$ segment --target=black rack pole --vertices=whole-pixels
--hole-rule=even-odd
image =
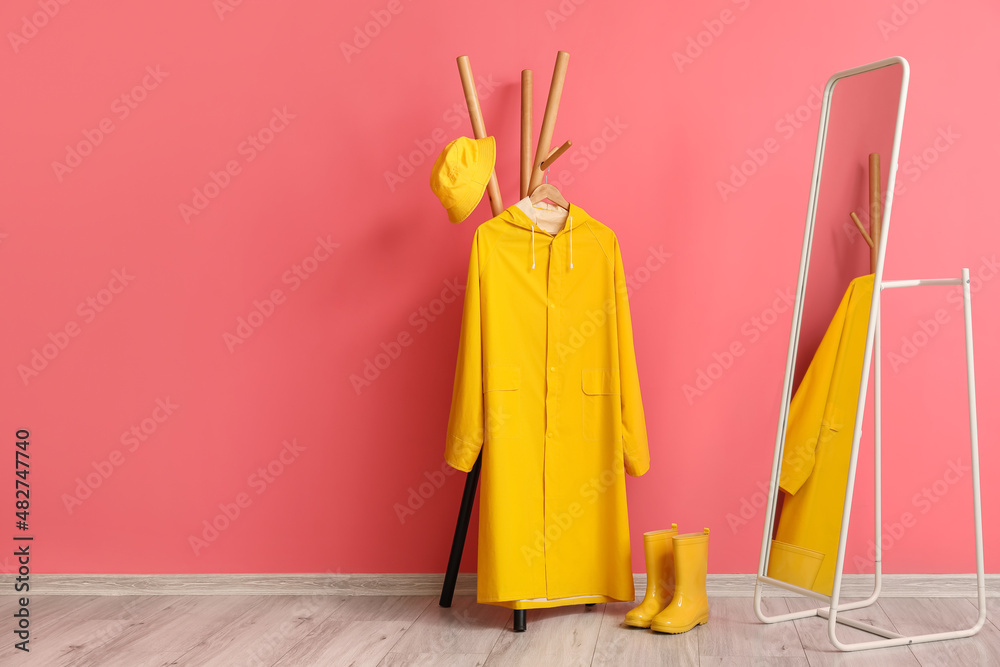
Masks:
[[[439,604],[443,607],[450,607],[452,603],[459,570],[479,479],[482,460],[482,451],[476,462],[467,475],[465,487],[461,503],[454,537]]]

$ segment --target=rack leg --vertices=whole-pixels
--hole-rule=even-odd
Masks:
[[[467,475],[465,487],[461,503],[454,537],[439,604],[443,607],[451,607],[473,506],[477,489],[482,461],[482,453],[479,457],[473,467]]]
[[[526,610],[514,610],[514,617],[513,628],[514,632],[524,632],[526,629]]]

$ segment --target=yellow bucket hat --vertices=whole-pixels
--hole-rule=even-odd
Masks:
[[[431,188],[447,211],[450,221],[457,224],[466,219],[479,204],[484,194],[495,165],[496,152],[494,136],[481,139],[471,139],[467,137],[461,137],[449,143],[442,151],[432,168],[430,182]]]

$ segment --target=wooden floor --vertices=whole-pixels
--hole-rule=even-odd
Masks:
[[[991,620],[998,617],[1000,599],[988,599],[988,623],[975,638],[846,654],[833,650],[826,637],[826,622],[817,618],[764,626],[755,618],[751,598],[710,598],[710,622],[685,634],[673,636],[622,626],[623,616],[633,603],[570,607],[529,611],[527,633],[512,633],[512,611],[475,603],[472,597],[457,597],[452,608],[441,609],[435,597],[243,596],[72,596],[35,596],[31,598],[31,654],[13,650],[10,625],[0,649],[0,665],[135,667],[171,665],[269,666],[410,665],[457,667],[480,665],[671,665],[800,667],[826,665],[1000,666],[1000,632]],[[971,626],[976,616],[975,601],[962,598],[888,598],[850,616],[903,633],[938,631]],[[773,614],[806,608],[810,601],[802,598],[766,598],[765,610]],[[840,637],[846,641],[871,640],[873,636],[846,627]]]

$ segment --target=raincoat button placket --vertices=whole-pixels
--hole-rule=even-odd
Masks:
[[[559,263],[557,245],[554,239],[549,242],[549,259],[547,269],[547,294],[549,306],[547,316],[545,361],[549,368],[546,383],[545,417],[546,435],[544,446],[543,482],[544,488],[550,488],[549,479],[550,468],[548,464],[549,456],[558,450],[557,416],[559,412],[558,398],[561,387],[560,379],[555,370],[556,350],[559,339],[559,322],[562,312],[555,306],[559,300]],[[548,499],[546,495],[543,505],[543,531],[547,526],[548,510]]]
[[[545,419],[547,430],[547,438],[550,442],[556,435],[554,427],[556,423],[555,416],[558,412],[557,398],[560,390],[560,379],[556,371],[556,367],[553,363],[555,359],[555,350],[559,339],[558,332],[558,323],[561,313],[556,307],[558,299],[558,263],[555,239],[549,242],[549,260],[547,270],[547,292],[549,308],[547,320],[546,353],[545,357],[549,371],[546,381]]]

